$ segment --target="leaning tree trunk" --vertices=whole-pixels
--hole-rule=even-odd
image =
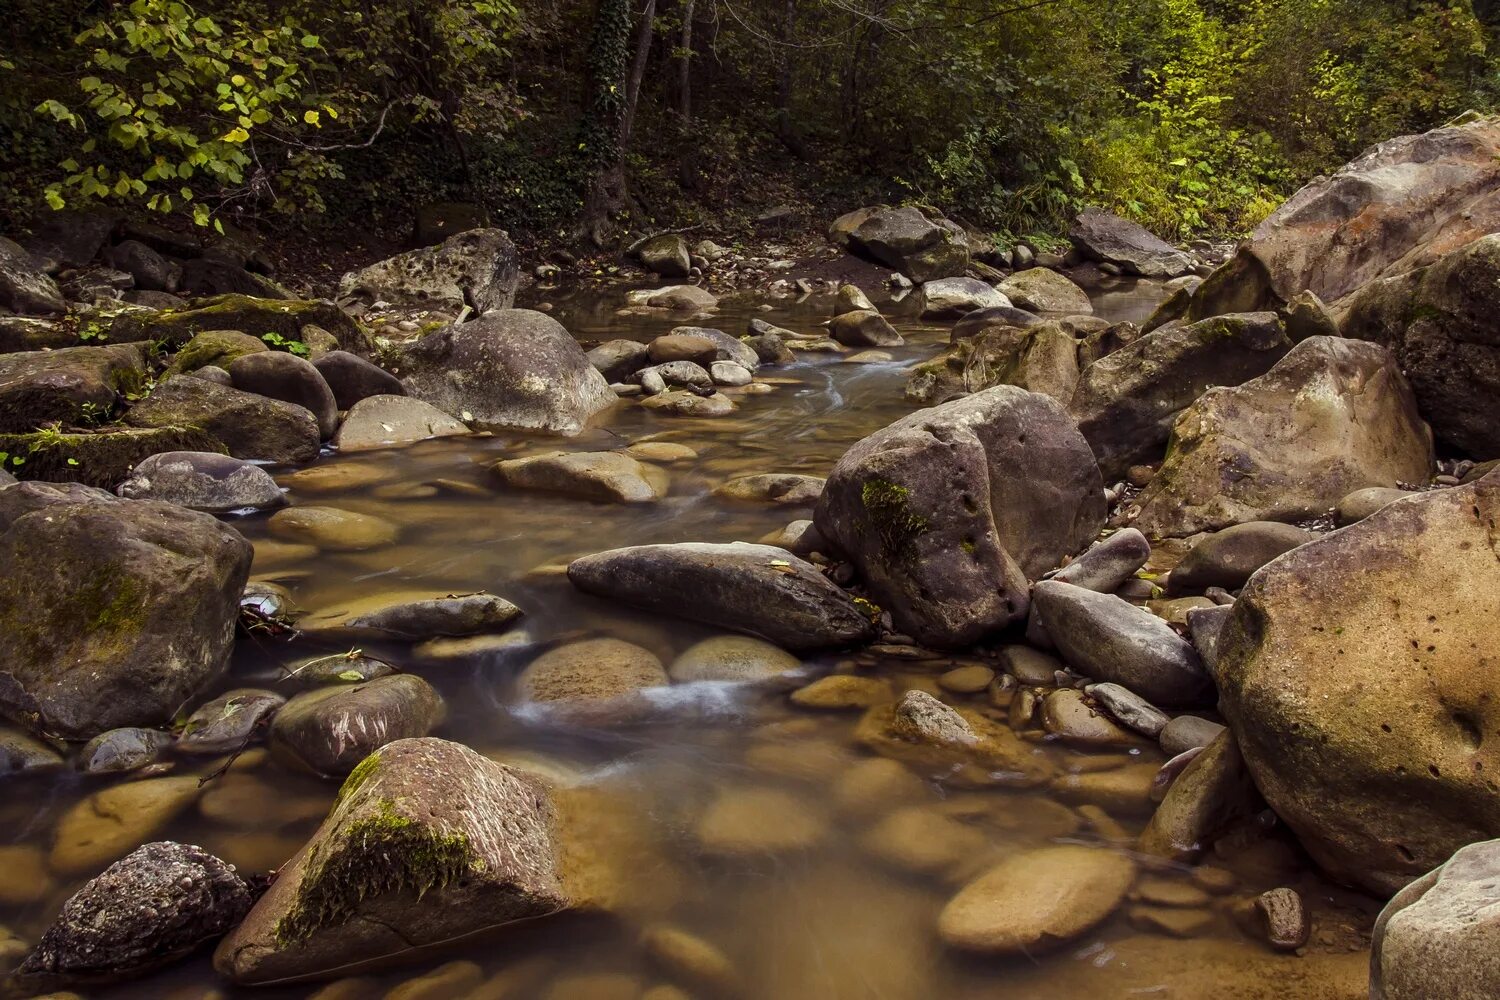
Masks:
[[[581,125],[579,142],[585,191],[580,233],[602,249],[606,244],[613,216],[624,203],[625,189],[621,145],[625,106],[625,77],[631,20],[630,0],[600,0],[589,50],[590,101]]]

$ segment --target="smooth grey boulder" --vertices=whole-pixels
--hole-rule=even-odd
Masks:
[[[269,730],[272,755],[289,766],[325,777],[346,775],[377,749],[396,740],[426,736],[444,717],[444,704],[434,687],[413,674],[394,674],[359,683],[324,687],[297,694],[278,710]]]
[[[926,644],[946,649],[967,646],[1027,616],[1027,584],[1091,541],[1102,526],[1105,512],[1102,487],[1092,453],[1061,406],[1050,398],[1008,385],[905,417],[857,443],[838,461],[827,482],[813,518],[822,536],[854,563],[876,602],[890,612],[898,628]]]
[[[492,467],[497,479],[513,489],[555,493],[576,498],[608,503],[652,503],[666,495],[669,483],[667,474],[658,467],[646,464],[619,452],[565,452],[555,451],[498,462]]]
[[[316,458],[322,438],[317,418],[307,407],[220,385],[193,376],[174,376],[159,384],[147,398],[134,404],[124,417],[125,424],[144,428],[199,427],[224,444],[232,457],[298,465]]]
[[[1195,608],[1188,611],[1186,616],[1190,639],[1197,650],[1206,668],[1212,673],[1216,668],[1218,660],[1218,641],[1222,628],[1233,612],[1233,605],[1218,605],[1212,608]]]
[[[1138,224],[1102,210],[1090,208],[1077,215],[1068,235],[1075,247],[1090,259],[1120,267],[1125,273],[1153,278],[1174,278],[1191,272],[1195,264],[1191,257],[1160,239]]]
[[[1112,481],[1123,477],[1130,466],[1158,461],[1167,445],[1174,419],[1211,387],[1240,384],[1268,372],[1292,347],[1279,318],[1273,312],[1218,317],[1188,326],[1163,328],[1138,339],[1092,363],[1082,371],[1069,409],[1097,456],[1103,476]]]
[[[280,351],[266,351],[246,354],[230,362],[227,368],[234,388],[304,407],[317,419],[320,437],[325,440],[331,437],[338,424],[338,406],[333,393],[320,371],[310,362],[293,354]]]
[[[1151,554],[1150,544],[1143,534],[1132,528],[1118,530],[1094,545],[1050,578],[1057,581],[1101,593],[1112,593],[1146,564]]]
[[[110,728],[160,725],[225,670],[232,647],[239,600],[248,575],[253,549],[238,532],[207,515],[156,501],[58,504],[18,518],[0,538],[0,635],[0,712],[36,730],[84,740]]]
[[[691,270],[690,253],[686,240],[680,234],[666,233],[647,239],[633,249],[634,254],[648,271],[666,278],[687,278]]]
[[[126,240],[105,250],[101,256],[102,260],[111,267],[130,275],[136,288],[149,291],[175,293],[180,289],[183,275],[182,265],[167,258],[150,247],[136,240]]]
[[[377,395],[405,395],[405,389],[397,377],[371,362],[347,351],[334,349],[311,361],[332,392],[338,409],[346,411],[362,400]]]
[[[679,326],[672,329],[668,334],[655,338],[647,347],[649,358],[658,364],[670,361],[691,361],[706,369],[717,361],[732,361],[754,371],[760,361],[752,347],[719,329],[697,326]]]
[[[571,435],[581,432],[592,417],[616,404],[617,398],[602,375],[592,366],[576,340],[557,321],[538,311],[500,308],[461,326],[451,326],[423,337],[404,351],[400,365],[409,394],[481,429],[535,430]]]
[[[440,739],[399,739],[371,755],[344,784],[329,814],[305,847],[280,869],[276,879],[239,926],[219,945],[213,962],[217,971],[239,985],[337,977],[353,964],[397,959],[507,924],[537,918],[588,901],[585,892],[573,892],[565,870],[562,823],[547,785],[529,774],[489,760],[463,746]]]
[[[286,505],[289,501],[273,478],[262,468],[240,459],[209,452],[166,452],[150,456],[140,462],[116,491],[121,497],[132,500],[159,500],[210,513],[225,513],[233,511],[275,509]]]
[[[1197,651],[1160,618],[1113,595],[1100,594],[1064,583],[1045,581],[1034,586],[1032,598],[1054,644],[1070,666],[1093,679],[1120,684],[1156,704],[1174,706],[1200,703],[1212,689]]]
[[[1016,327],[1023,328],[1043,323],[1043,319],[1032,312],[1013,306],[1008,306],[982,309],[966,314],[955,325],[950,335],[950,343],[956,343],[960,340],[971,338],[989,329],[999,327]]]
[[[679,360],[654,365],[640,370],[628,381],[639,382],[644,388],[651,384],[653,374],[665,387],[686,387],[706,389],[714,385],[710,372],[695,362],[684,360]]]
[[[1158,740],[1164,752],[1171,758],[1192,750],[1207,747],[1223,733],[1226,727],[1207,719],[1191,715],[1179,715],[1171,720],[1158,734]]]
[[[1011,299],[988,283],[977,279],[964,277],[954,277],[930,281],[923,284],[919,291],[923,319],[957,319],[975,311],[1008,307],[1012,304]]]
[[[635,340],[617,339],[602,343],[587,352],[586,356],[591,364],[611,383],[625,382],[629,377],[650,364],[648,345]]]
[[[1290,524],[1266,521],[1251,521],[1220,530],[1199,541],[1170,574],[1167,581],[1167,593],[1172,596],[1204,591],[1212,586],[1235,591],[1243,586],[1256,571],[1279,556],[1318,537],[1313,533]]]
[[[1127,511],[1128,521],[1151,537],[1180,537],[1250,521],[1292,521],[1324,515],[1352,489],[1427,481],[1433,470],[1432,435],[1419,414],[1413,393],[1390,352],[1379,345],[1340,338],[1315,337],[1298,344],[1269,372],[1243,385],[1210,390],[1174,422],[1171,448],[1161,468]]]
[[[410,251],[344,275],[340,281],[338,293],[340,300],[354,299],[367,302],[383,301],[394,305],[458,313],[465,305],[482,314],[492,310],[507,309],[512,305],[520,277],[516,248],[504,231],[495,228],[473,229],[450,237],[437,246]]]
[[[140,976],[185,957],[219,939],[243,918],[252,905],[251,891],[232,866],[196,847],[168,841],[144,845],[110,866],[71,896],[37,945],[16,971],[17,980],[32,991],[79,985],[104,985]]]
[[[584,592],[658,613],[676,616],[760,637],[791,652],[807,652],[861,645],[876,637],[872,608],[857,603],[812,566],[778,547],[737,542],[728,544],[688,543],[637,546],[598,553],[572,561],[568,568],[569,579]]]
[[[1370,1000],[1479,1000],[1500,995],[1500,842],[1492,840],[1465,845],[1438,868],[1408,885],[1389,900],[1379,915],[1373,931],[1370,960]]]
[[[332,444],[341,452],[355,452],[396,447],[434,438],[469,434],[469,428],[462,422],[429,403],[400,394],[368,396],[353,405],[333,437]]]

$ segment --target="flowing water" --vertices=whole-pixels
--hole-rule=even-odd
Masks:
[[[647,647],[666,662],[713,630],[616,607],[575,593],[559,570],[570,558],[601,549],[648,542],[758,540],[809,510],[720,500],[709,491],[731,477],[768,471],[824,475],[847,446],[911,410],[902,397],[905,369],[945,344],[948,329],[911,322],[909,307],[891,309],[909,342],[884,363],[847,363],[835,355],[802,354],[797,365],[761,372],[773,392],[739,396],[739,412],[713,421],[654,415],[627,400],[589,434],[566,442],[509,435],[431,441],[409,448],[326,458],[308,470],[279,477],[295,501],[373,514],[400,526],[396,543],[360,552],[310,554],[272,539],[262,516],[234,522],[257,546],[254,577],[287,585],[305,610],[393,590],[500,593],[527,613],[509,642],[481,649],[367,649],[426,678],[444,694],[449,711],[437,733],[496,759],[533,768],[574,789],[570,815],[619,898],[610,915],[557,917],[514,929],[422,964],[343,983],[338,997],[378,999],[399,983],[457,958],[480,964],[485,986],[460,977],[421,996],[628,1000],[671,978],[642,948],[642,932],[664,924],[692,931],[733,961],[735,989],[699,985],[689,996],[782,1000],[919,1000],[923,998],[1358,997],[1372,904],[1321,881],[1278,831],[1238,836],[1209,859],[1216,879],[1168,868],[1142,876],[1131,900],[1103,925],[1058,950],[1017,960],[975,960],[946,952],[935,933],[939,909],[968,878],[1016,850],[1063,841],[1119,851],[1143,827],[1152,806],[1130,791],[1164,759],[1153,744],[1109,752],[1079,752],[1030,734],[1057,780],[1038,788],[975,787],[930,770],[882,765],[854,738],[859,712],[804,712],[778,691],[699,683],[658,690],[646,715],[587,721],[516,706],[513,679],[536,650],[573,637],[612,636]],[[330,805],[337,785],[291,773],[253,750],[154,836],[197,843],[250,873],[275,869],[306,840]],[[57,818],[113,779],[73,775],[5,786],[1,813],[0,924],[32,942],[80,880],[46,872]],[[550,448],[601,450],[648,439],[689,445],[699,457],[670,464],[671,495],[656,504],[612,505],[499,489],[487,468],[499,459]],[[1278,884],[1300,888],[1317,914],[1309,955],[1278,957],[1244,931],[1247,899]],[[619,294],[555,296],[556,315],[583,341],[652,338],[675,325],[667,319],[616,316]],[[237,992],[216,981],[205,955],[143,981],[87,994],[129,997],[312,996],[320,986]],[[951,659],[919,661],[866,655],[809,659],[806,674],[856,670],[930,692]],[[265,638],[240,641],[229,686],[277,686],[288,663],[311,654],[305,645]],[[750,316],[808,331],[828,315],[827,297],[800,302],[728,303],[713,323],[739,333]],[[1096,309],[1109,320],[1142,319],[1161,296],[1157,286],[1095,288]],[[704,815],[731,815],[738,847],[705,846]],[[204,774],[218,765],[179,761],[176,773]],[[984,693],[948,699],[984,708]],[[1043,889],[1053,872],[1032,874]]]

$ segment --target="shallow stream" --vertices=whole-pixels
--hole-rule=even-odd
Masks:
[[[253,576],[287,585],[305,610],[398,589],[450,593],[488,590],[519,604],[527,618],[501,645],[368,650],[426,678],[444,694],[449,712],[438,734],[500,760],[532,767],[576,789],[582,832],[619,888],[613,915],[546,919],[416,965],[342,984],[338,998],[380,998],[399,983],[457,959],[479,963],[481,988],[471,968],[422,997],[632,1000],[673,977],[645,953],[642,932],[664,924],[686,929],[716,946],[734,963],[736,990],[689,989],[698,1000],[920,1000],[924,998],[1359,997],[1374,903],[1325,883],[1276,830],[1221,846],[1209,876],[1171,868],[1142,874],[1130,901],[1103,925],[1055,951],[1018,960],[982,961],[947,953],[935,933],[939,909],[967,879],[1017,849],[1069,841],[1117,851],[1145,825],[1151,806],[1137,791],[1164,759],[1156,746],[1084,753],[1030,734],[1056,778],[1040,788],[962,787],[943,774],[883,765],[854,739],[859,712],[805,712],[779,691],[698,684],[661,689],[646,717],[582,721],[514,706],[513,677],[538,649],[572,637],[612,636],[647,647],[666,663],[713,630],[615,607],[577,594],[559,570],[573,556],[643,542],[758,540],[811,510],[722,500],[710,491],[732,477],[769,471],[825,475],[848,445],[911,410],[902,395],[906,368],[946,344],[947,326],[923,326],[900,306],[890,312],[909,342],[884,363],[847,363],[837,355],[800,354],[798,364],[759,373],[775,391],[739,397],[735,415],[707,421],[656,415],[626,400],[592,432],[567,442],[514,435],[438,440],[403,449],[326,458],[307,470],[278,476],[294,500],[376,515],[400,526],[396,543],[364,551],[311,553],[272,539],[261,516],[234,522],[258,547]],[[197,843],[250,873],[277,868],[307,839],[331,804],[337,785],[293,774],[252,751],[153,837]],[[78,883],[43,870],[59,816],[113,779],[72,775],[5,786],[0,804],[0,844],[10,848],[0,872],[0,924],[32,942]],[[699,457],[669,464],[671,495],[657,504],[615,505],[501,490],[487,468],[498,459],[550,448],[605,450],[648,439],[689,445]],[[1316,915],[1306,956],[1278,956],[1242,929],[1245,900],[1280,884],[1301,889]],[[557,317],[581,340],[650,339],[676,325],[669,319],[616,316],[620,296],[552,296]],[[203,956],[143,981],[85,995],[130,997],[313,996],[321,986],[237,992],[221,984]],[[953,661],[860,655],[808,660],[807,675],[857,670],[931,692]],[[287,663],[311,654],[307,647],[268,638],[240,642],[229,687],[276,686]],[[712,324],[739,334],[750,316],[808,331],[828,315],[828,298],[802,301],[728,302]],[[1094,291],[1097,312],[1111,320],[1141,320],[1160,297],[1160,288],[1123,283]],[[736,847],[705,844],[705,813],[733,816]],[[174,773],[208,773],[219,763],[184,761]],[[978,708],[991,705],[983,694],[943,697]]]

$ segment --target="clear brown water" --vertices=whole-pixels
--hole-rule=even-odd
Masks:
[[[235,523],[257,546],[256,577],[286,584],[306,610],[395,589],[497,592],[527,612],[513,649],[455,662],[420,662],[408,648],[369,650],[424,676],[446,696],[448,717],[436,734],[553,776],[585,804],[582,837],[622,883],[622,905],[609,917],[562,917],[502,932],[481,945],[349,985],[341,996],[380,998],[395,984],[456,958],[475,961],[496,978],[479,997],[611,1000],[665,981],[639,944],[643,928],[667,923],[699,934],[733,960],[745,999],[910,1000],[932,997],[1013,998],[1359,996],[1363,981],[1362,937],[1374,905],[1321,881],[1283,838],[1244,838],[1212,861],[1234,874],[1235,891],[1200,908],[1208,915],[1183,939],[1151,929],[1128,907],[1066,948],[1023,960],[981,961],[946,953],[934,930],[940,907],[968,877],[1017,849],[1065,841],[1108,846],[1077,810],[1086,801],[1046,790],[965,789],[918,768],[904,786],[874,796],[853,794],[851,777],[870,756],[853,738],[858,713],[809,713],[789,705],[785,692],[695,684],[662,690],[649,717],[586,725],[515,705],[512,679],[539,647],[573,635],[618,637],[650,648],[666,662],[713,630],[604,604],[576,593],[557,570],[574,555],[647,542],[756,540],[809,510],[729,502],[709,492],[734,476],[771,471],[823,475],[853,441],[910,411],[902,396],[906,367],[935,353],[948,331],[906,318],[900,325],[910,342],[884,364],[849,364],[832,355],[804,355],[796,366],[764,372],[775,392],[741,397],[738,413],[715,421],[660,417],[626,401],[591,433],[568,442],[511,435],[427,442],[410,448],[323,459],[316,477],[350,476],[342,483],[284,475],[294,500],[374,514],[401,525],[397,543],[368,551],[286,557],[257,516]],[[337,787],[249,757],[161,834],[201,845],[249,872],[282,864],[317,826]],[[689,444],[700,457],[671,465],[671,495],[652,505],[611,505],[499,490],[487,471],[493,461],[532,450],[613,448],[648,438]],[[730,859],[703,852],[694,831],[705,810],[722,794],[771,788],[787,796],[791,817],[759,812],[745,825],[767,835],[806,825],[808,844]],[[0,789],[0,843],[49,847],[58,815],[111,780],[71,776]],[[1316,910],[1312,955],[1278,957],[1244,933],[1234,913],[1236,902],[1278,884],[1300,887]],[[920,874],[889,859],[891,841],[912,851],[923,838],[887,836],[879,824],[898,809],[954,818],[968,833],[942,874]],[[556,296],[557,315],[581,340],[649,339],[675,325],[667,319],[616,316],[618,297]],[[216,981],[205,956],[142,982],[87,994],[142,998],[239,994]],[[227,686],[276,685],[284,664],[314,653],[306,645],[242,640]],[[1039,740],[1035,746],[1056,775],[1152,767],[1163,761],[1156,748],[1089,754]],[[728,302],[714,323],[737,334],[751,315],[808,331],[826,316],[829,301]],[[48,877],[39,901],[0,907],[0,925],[33,942],[76,883]],[[1141,319],[1161,296],[1158,288],[1123,285],[1095,291],[1097,310],[1108,319]],[[853,667],[929,691],[950,661],[915,663],[864,656]],[[1150,807],[1109,809],[1128,835],[1142,829]],[[851,667],[846,657],[808,660],[808,676]],[[0,868],[0,889],[37,876]],[[243,993],[310,997],[315,986]],[[207,773],[216,763],[179,762],[177,773]],[[1188,870],[1162,871],[1154,877],[1189,885]]]

